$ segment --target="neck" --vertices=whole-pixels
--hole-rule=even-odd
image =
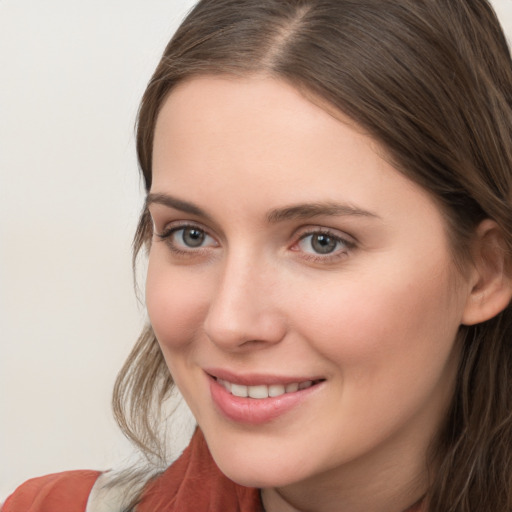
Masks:
[[[404,495],[402,499],[398,496],[393,500],[387,502],[377,501],[375,495],[368,499],[358,499],[357,503],[352,500],[344,500],[343,505],[339,500],[323,497],[321,503],[316,502],[313,505],[311,497],[307,500],[295,499],[287,495],[281,489],[264,489],[260,492],[265,512],[337,512],[341,509],[346,512],[427,512],[422,495],[411,504],[412,496],[412,491],[409,497]],[[405,501],[409,504],[404,506]]]
[[[411,495],[419,493],[409,493],[384,501],[379,500],[375,495],[364,497],[359,497],[356,501],[352,498],[338,499],[333,496],[322,496],[321,501],[316,503],[311,496],[293,496],[286,492],[280,489],[263,489],[261,493],[262,501],[265,512],[338,512],[342,510],[345,512],[427,512],[423,505],[423,494],[417,499]]]
[[[380,453],[373,453],[369,460],[356,460],[337,468],[306,480],[282,487],[263,489],[261,493],[264,507],[266,512],[342,512],[418,512],[425,510],[420,505],[421,499],[425,494],[429,484],[428,474],[425,459],[426,445],[418,452],[409,450],[405,447],[400,448],[393,443]]]

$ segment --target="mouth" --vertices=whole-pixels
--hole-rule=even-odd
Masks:
[[[302,404],[309,403],[310,397],[318,395],[326,382],[325,378],[300,378],[257,375],[235,375],[222,370],[206,371],[209,382],[210,395],[217,411],[228,420],[241,424],[258,425],[276,420],[293,409],[300,409]]]
[[[272,384],[268,385],[264,384],[252,385],[246,385],[235,383],[215,377],[213,377],[218,383],[232,395],[241,398],[252,398],[257,400],[278,397],[290,393],[294,393],[298,391],[304,390],[316,385],[323,381],[323,379],[301,381],[284,384]]]

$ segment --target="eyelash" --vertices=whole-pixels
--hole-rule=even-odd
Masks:
[[[356,246],[356,242],[351,239],[345,238],[327,229],[319,229],[310,228],[305,232],[301,233],[296,241],[291,245],[290,250],[296,252],[300,252],[300,244],[309,237],[320,236],[326,237],[336,244],[334,251],[322,254],[319,253],[302,251],[304,259],[312,262],[329,263],[337,261],[346,257]],[[213,236],[209,234],[207,230],[196,224],[181,224],[167,228],[161,233],[154,233],[160,240],[165,242],[171,251],[178,256],[200,256],[211,247],[210,246],[198,247],[181,248],[173,241],[173,236],[180,232],[188,229],[197,231],[202,233],[204,237],[208,237],[215,240]],[[340,250],[338,246],[342,246],[344,250]]]
[[[294,247],[299,247],[300,244],[309,237],[322,236],[329,238],[336,244],[335,249],[331,252],[322,254],[318,253],[309,253],[303,250],[303,257],[309,261],[323,263],[331,263],[347,257],[350,252],[356,247],[356,243],[352,240],[343,237],[327,229],[323,228],[324,229],[310,229],[300,235],[298,240],[292,246],[292,250],[299,252],[300,248],[294,249]],[[337,246],[343,246],[342,250]]]
[[[158,238],[166,243],[171,251],[177,255],[188,256],[201,255],[208,248],[204,247],[199,247],[195,248],[191,247],[187,249],[181,248],[177,246],[173,239],[173,235],[177,234],[178,232],[187,230],[188,229],[197,231],[203,233],[205,237],[209,237],[215,239],[205,229],[198,225],[194,224],[182,224],[180,225],[172,226],[166,229],[161,233],[154,233]]]

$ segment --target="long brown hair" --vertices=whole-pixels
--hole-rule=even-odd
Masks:
[[[462,264],[468,257],[468,243],[477,224],[484,218],[494,219],[502,230],[508,251],[512,251],[512,66],[508,47],[496,16],[487,0],[201,0],[188,16],[169,43],[142,99],[137,126],[137,153],[147,191],[151,186],[152,150],[155,123],[162,104],[177,83],[201,74],[266,75],[282,79],[351,118],[385,147],[395,168],[430,192],[444,212],[456,261]],[[432,512],[510,512],[512,506],[512,318],[510,307],[486,323],[461,329],[462,354],[456,387],[449,414],[428,456],[436,469],[427,497]],[[113,401],[116,418],[124,432],[148,454],[162,454],[157,433],[161,407],[173,384],[151,328],[148,324],[117,379]],[[134,263],[141,249],[149,246],[152,233],[147,210],[143,210],[134,241]]]

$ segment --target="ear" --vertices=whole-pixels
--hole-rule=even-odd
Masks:
[[[491,319],[507,307],[512,297],[512,282],[510,272],[510,260],[502,232],[495,221],[486,219],[477,227],[472,245],[472,267],[470,271],[470,290],[464,310],[461,323],[465,325],[473,325]]]

